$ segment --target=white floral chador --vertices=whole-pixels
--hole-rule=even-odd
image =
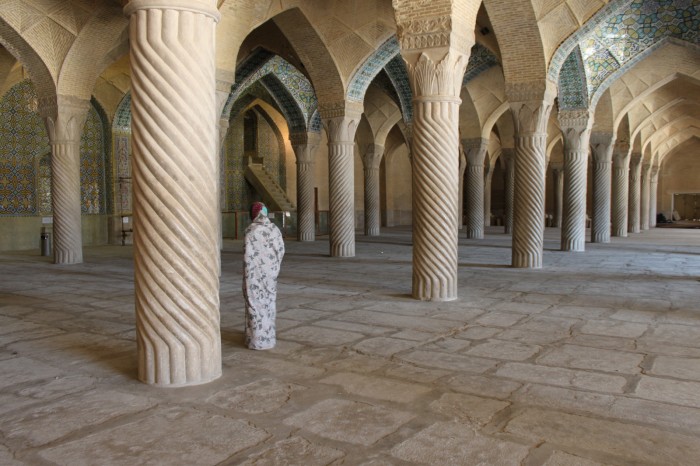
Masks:
[[[275,329],[277,280],[285,250],[284,242],[280,231],[262,211],[245,231],[244,254],[243,289],[246,310],[245,321],[246,345],[251,349],[261,350],[273,348],[276,342]]]

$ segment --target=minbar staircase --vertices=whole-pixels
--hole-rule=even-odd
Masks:
[[[250,163],[247,167],[245,173],[245,177],[262,196],[270,211],[296,211],[295,207],[286,194],[286,193],[266,170],[262,164],[258,164]]]

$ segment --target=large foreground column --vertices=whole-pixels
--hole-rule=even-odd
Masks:
[[[136,325],[140,379],[146,383],[164,386],[179,386],[205,383],[221,376],[219,305],[217,198],[217,122],[215,92],[215,23],[219,17],[214,0],[171,1],[165,0],[132,0],[124,10],[130,18],[130,32],[132,91],[132,139],[134,158],[134,264],[136,303]]]
[[[592,117],[587,110],[579,111],[560,111],[559,119],[564,137],[564,191],[563,216],[561,234],[561,251],[583,252],[585,248],[588,154]]]
[[[296,156],[297,180],[297,237],[298,241],[306,242],[315,241],[315,201],[314,197],[315,177],[315,165],[313,156],[320,140],[320,135],[317,133],[307,133],[298,133],[290,134],[290,139],[293,150]]]
[[[641,153],[633,153],[630,160],[629,173],[629,195],[628,202],[629,216],[628,231],[632,233],[639,233],[640,231],[641,194],[641,182],[642,158]]]
[[[650,183],[649,220],[649,224],[650,228],[656,227],[657,223],[657,200],[659,166],[655,166],[651,169]]]
[[[640,230],[649,230],[649,215],[650,193],[650,177],[651,165],[647,164],[643,164],[641,171],[641,188],[640,211]]]
[[[556,85],[550,81],[543,82],[506,84],[506,94],[511,105],[515,128],[515,179],[512,259],[512,266],[518,268],[542,268],[542,262],[544,235],[544,215],[547,125],[556,92]]]
[[[365,153],[362,157],[364,174],[364,209],[365,219],[364,232],[366,236],[379,236],[381,223],[380,208],[380,165],[384,151],[384,146],[376,144],[372,144],[367,149]]]
[[[564,172],[563,163],[554,163],[552,167],[554,190],[554,214],[553,223],[555,228],[561,228],[563,223],[563,208],[564,186]]]
[[[514,199],[515,169],[514,167],[515,163],[515,150],[512,148],[503,148],[502,150],[501,157],[503,157],[505,168],[504,191],[505,198],[504,201],[504,232],[507,234],[512,234],[513,230],[513,209]]]
[[[330,256],[335,257],[353,257],[355,253],[354,184],[354,137],[360,120],[361,112],[347,109],[339,115],[323,119],[328,135],[329,159],[329,174]]]
[[[71,96],[58,96],[50,99],[42,99],[42,112],[48,131],[52,154],[51,161],[52,174],[51,183],[51,196],[53,216],[53,236],[54,264],[74,264],[83,263],[81,209],[80,157],[80,141],[89,108],[89,102]]]
[[[629,184],[629,146],[624,143],[618,143],[615,148],[613,154],[612,202],[612,236],[619,237],[627,237],[628,231],[628,204],[629,192],[628,188]]]
[[[591,235],[591,241],[595,243],[609,243],[611,232],[610,222],[611,214],[612,158],[612,153],[614,146],[615,135],[612,133],[601,133],[597,132],[591,134],[590,142],[591,142],[593,161],[593,181],[592,185],[593,197]]]
[[[467,238],[474,239],[482,239],[484,236],[484,161],[488,145],[488,140],[480,138],[462,141],[465,150],[467,162],[466,198],[467,202]]]
[[[464,225],[464,217],[465,195],[465,173],[467,165],[467,159],[464,152],[464,148],[461,143],[458,150],[459,158],[459,182],[458,205],[457,216],[458,224],[458,228],[462,229]]]

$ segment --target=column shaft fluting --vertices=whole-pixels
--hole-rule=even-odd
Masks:
[[[565,153],[564,172],[563,214],[561,232],[561,250],[566,251],[580,252],[585,250],[586,204],[587,174],[587,152],[580,150]]]
[[[513,239],[512,266],[518,268],[542,268],[544,221],[545,161],[546,133],[516,137],[515,168],[515,184],[513,218]]]
[[[314,194],[315,182],[315,165],[313,155],[320,139],[319,135],[315,133],[295,133],[290,135],[290,139],[296,158],[297,190],[297,201],[296,205],[297,213],[297,241],[308,242],[315,241],[315,198]]]
[[[650,182],[650,192],[649,211],[650,209],[649,218],[649,224],[650,228],[656,227],[657,223],[657,203],[658,199],[657,195],[658,185],[658,167],[654,167],[652,170]]]
[[[465,213],[464,209],[465,203],[465,173],[467,164],[466,157],[464,153],[464,148],[460,144],[459,151],[459,181],[458,204],[457,216],[458,224],[459,229],[462,229],[464,225],[464,219]]]
[[[381,224],[380,205],[381,201],[380,196],[380,165],[384,149],[382,145],[371,145],[363,156],[364,186],[364,215],[365,219],[364,226],[364,232],[366,236],[379,236]]]
[[[484,226],[491,226],[491,192],[492,182],[493,168],[491,167],[485,177],[484,186]]]
[[[351,115],[347,115],[324,120],[329,136],[329,196],[330,256],[335,257],[353,257],[355,253],[354,185],[354,137],[359,121],[359,115]]]
[[[593,160],[592,174],[593,178],[592,183],[592,196],[593,200],[591,226],[591,241],[595,243],[609,243],[611,234],[611,199],[612,177],[612,152],[614,145],[615,135],[611,133],[593,133],[591,136],[591,141]]]
[[[49,98],[42,98],[41,109],[47,128],[52,151],[51,164],[52,171],[51,186],[51,197],[53,217],[53,246],[54,264],[75,264],[83,262],[82,239],[80,160],[80,144],[82,132],[90,105],[88,101],[68,96],[54,96]]]
[[[467,238],[474,239],[482,239],[484,236],[484,162],[489,140],[479,138],[463,140],[462,144],[466,152],[466,170],[467,174],[466,185],[467,217]]]
[[[640,230],[649,230],[649,215],[650,193],[650,166],[645,164],[642,168],[641,177],[641,188],[640,211]]]
[[[504,157],[505,165],[505,170],[504,189],[505,193],[504,206],[504,232],[507,234],[512,234],[513,230],[513,216],[514,198],[515,176],[514,149],[502,149],[502,157]]]
[[[591,234],[591,241],[595,243],[609,243],[611,231],[610,224],[611,200],[611,189],[612,163],[609,161],[595,161],[593,165],[593,198]]]
[[[633,157],[630,163],[629,178],[629,197],[628,202],[629,216],[628,231],[632,233],[639,233],[640,231],[641,188],[641,160],[637,157]]]
[[[52,164],[51,195],[53,218],[53,234],[54,264],[75,264],[83,262],[82,241],[81,206],[80,161],[80,145],[79,141],[55,142],[51,143],[52,153],[51,166]]]
[[[554,211],[553,226],[561,229],[563,221],[563,209],[564,187],[564,174],[563,167],[561,165],[553,169],[554,193]]]
[[[621,155],[614,157],[612,183],[612,236],[619,237],[627,237],[628,233],[628,223],[629,171],[629,156]]]
[[[178,8],[168,9],[167,2],[156,2],[131,1],[124,11],[130,18],[131,75],[132,79],[132,124],[134,203],[134,264],[139,378],[146,383],[167,386],[193,385],[207,382],[221,376],[221,344],[219,322],[219,281],[217,265],[218,245],[216,165],[217,161],[217,121],[215,95],[215,21],[219,20],[214,2],[199,2],[185,9],[179,1]]]

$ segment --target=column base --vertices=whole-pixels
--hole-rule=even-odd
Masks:
[[[512,268],[525,268],[538,269],[542,268],[542,257],[539,253],[538,255],[514,255],[512,259]]]
[[[578,240],[574,241],[568,240],[570,241],[562,241],[561,246],[561,250],[567,252],[585,252],[585,241]]]
[[[483,239],[484,237],[484,233],[482,229],[467,229],[467,232],[466,237],[469,239]]]

